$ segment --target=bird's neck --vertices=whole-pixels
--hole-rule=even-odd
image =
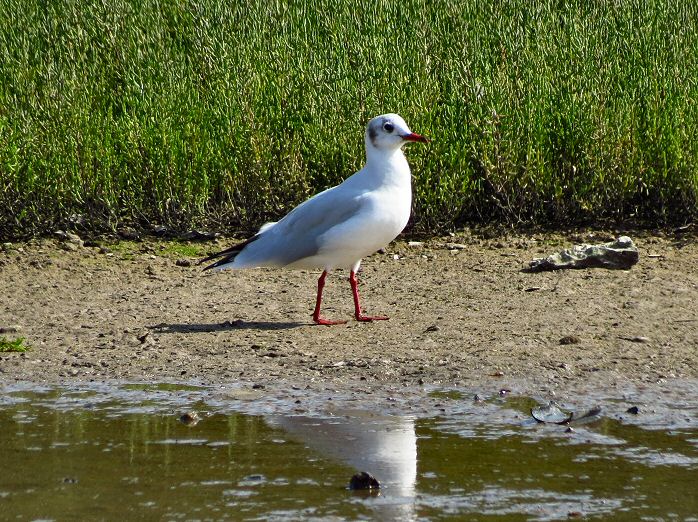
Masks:
[[[411,178],[409,166],[401,148],[397,148],[393,150],[380,150],[373,147],[367,147],[366,152],[367,159],[365,169],[371,172],[371,175],[378,184],[386,184],[405,185],[409,187],[411,183]]]

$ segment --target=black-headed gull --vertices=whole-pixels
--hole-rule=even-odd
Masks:
[[[244,242],[204,259],[199,263],[222,258],[204,269],[237,269],[259,267],[280,267],[305,269],[324,268],[318,282],[315,311],[312,316],[315,323],[324,325],[343,324],[347,321],[333,321],[320,316],[322,294],[326,277],[334,268],[349,269],[355,308],[355,318],[359,321],[385,320],[389,317],[362,315],[356,274],[363,258],[384,247],[400,233],[408,222],[411,210],[411,172],[401,147],[408,142],[428,142],[427,138],[412,132],[402,118],[396,114],[386,114],[370,119],[365,132],[366,162],[364,167],[339,185],[317,194],[294,209],[278,222],[264,224],[255,235]]]

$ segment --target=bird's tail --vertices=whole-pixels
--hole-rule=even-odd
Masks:
[[[204,271],[222,266],[233,262],[236,256],[247,246],[259,238],[261,234],[256,234],[256,235],[243,242],[217,253],[208,256],[200,260],[197,265],[200,265],[211,260],[219,258],[216,262],[203,268]]]

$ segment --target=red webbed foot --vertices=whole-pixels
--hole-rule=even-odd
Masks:
[[[313,320],[316,324],[321,325],[329,326],[336,325],[345,324],[348,322],[345,320],[332,320],[326,319],[322,317],[317,316],[317,317],[313,315]]]

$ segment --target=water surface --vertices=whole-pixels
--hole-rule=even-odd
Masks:
[[[592,422],[572,427],[536,424],[527,413],[534,400],[523,397],[504,397],[476,403],[459,395],[442,396],[458,406],[436,416],[379,412],[348,408],[309,415],[292,411],[246,414],[234,394],[220,394],[204,387],[169,385],[121,385],[108,388],[67,388],[7,387],[0,401],[0,452],[4,471],[0,476],[0,511],[4,520],[292,520],[363,519],[410,520],[564,520],[578,517],[621,520],[698,520],[698,428],[686,426],[652,430],[602,415]],[[352,474],[361,469],[372,473],[383,483],[379,493],[353,492],[346,487]],[[197,411],[200,421],[187,424],[180,419],[183,413]]]

